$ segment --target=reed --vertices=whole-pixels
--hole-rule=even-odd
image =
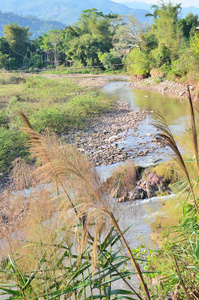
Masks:
[[[129,256],[138,275],[147,299],[150,299],[150,297],[147,285],[144,280],[141,269],[136,261],[128,244],[109,206],[108,201],[101,192],[100,187],[100,182],[93,166],[88,161],[85,165],[86,160],[82,161],[80,154],[73,147],[68,145],[64,146],[59,144],[55,137],[53,137],[53,141],[49,141],[49,139],[35,132],[29,122],[25,115],[21,111],[21,115],[27,127],[22,130],[28,135],[31,145],[30,152],[37,158],[41,165],[37,169],[37,174],[43,177],[44,182],[49,181],[55,184],[59,194],[62,193],[65,195],[64,202],[67,200],[71,209],[73,210],[73,216],[68,218],[66,212],[64,212],[63,221],[68,223],[71,228],[78,220],[81,223],[83,232],[79,247],[80,253],[82,253],[83,248],[87,240],[88,236],[93,240],[93,265],[96,265],[97,250],[99,250],[97,246],[97,239],[104,225],[107,221],[111,223],[118,232],[125,246]],[[94,231],[94,239],[89,230],[90,230],[91,223]],[[73,190],[73,197],[71,194],[70,190]],[[63,201],[61,204],[64,207]]]
[[[183,178],[177,184],[179,193],[180,193],[178,200],[178,213],[177,218],[174,218],[175,225],[169,228],[169,224],[166,225],[167,232],[164,235],[164,240],[162,238],[161,249],[157,251],[155,255],[150,256],[151,264],[160,276],[161,280],[161,287],[155,289],[158,291],[162,290],[167,295],[168,291],[172,291],[173,297],[177,299],[197,299],[199,295],[198,290],[198,272],[199,268],[198,261],[199,242],[198,228],[199,212],[198,203],[199,199],[198,194],[198,177],[199,173],[198,162],[198,143],[197,136],[198,132],[194,106],[189,88],[187,87],[188,91],[190,111],[190,124],[186,132],[186,140],[189,136],[189,157],[187,160],[181,153],[177,143],[163,116],[159,113],[157,113],[157,120],[155,124],[155,127],[162,131],[157,135],[157,139],[172,150],[174,157],[180,168]],[[183,211],[182,212],[179,219],[179,210]],[[170,209],[172,209],[170,204]]]
[[[42,135],[34,131],[27,117],[21,112],[26,127],[22,129],[28,136],[31,156],[35,162],[36,168],[29,167],[23,160],[19,159],[13,163],[13,178],[11,187],[4,196],[5,200],[15,213],[16,218],[19,214],[19,210],[23,208],[20,220],[12,218],[15,226],[8,229],[5,225],[4,238],[8,240],[9,250],[7,247],[4,252],[10,254],[3,263],[4,267],[0,271],[0,291],[13,297],[27,299],[61,299],[61,295],[66,295],[70,299],[93,299],[98,297],[93,294],[94,290],[99,289],[99,298],[114,299],[120,297],[129,299],[135,295],[139,299],[143,299],[142,291],[141,293],[128,278],[137,274],[147,299],[150,299],[148,288],[144,280],[142,272],[138,263],[139,259],[133,254],[117,221],[109,205],[109,200],[97,174],[94,166],[87,157],[78,152],[75,146],[64,144],[47,131]],[[113,290],[111,284],[120,278],[129,290],[119,289]],[[120,255],[119,241],[123,244],[127,251],[128,255]],[[124,267],[127,261],[131,261],[134,267],[131,272]],[[25,187],[28,191],[25,195],[21,192]],[[6,277],[7,283],[3,283],[2,279]],[[90,296],[87,295],[89,289]]]

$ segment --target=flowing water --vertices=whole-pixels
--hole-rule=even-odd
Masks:
[[[114,96],[117,100],[129,102],[131,107],[135,110],[140,111],[147,111],[147,118],[139,124],[138,130],[141,141],[149,139],[150,134],[154,134],[155,128],[151,123],[154,121],[155,113],[157,110],[164,116],[172,132],[179,135],[183,133],[188,121],[188,104],[186,100],[181,101],[172,97],[155,92],[143,90],[134,90],[130,87],[130,83],[121,79],[120,81],[114,81],[105,85],[102,90],[106,95]],[[145,200],[139,200],[131,202],[118,203],[113,199],[112,203],[113,211],[120,220],[121,228],[125,229],[131,225],[133,225],[126,234],[131,246],[135,247],[141,244],[150,244],[151,242],[149,236],[152,232],[149,224],[154,218],[161,206],[162,202],[172,200],[174,196],[169,197],[153,198]],[[135,164],[142,166],[147,166],[152,164],[157,160],[165,161],[171,157],[168,149],[164,149],[163,153],[154,153],[144,157],[138,157],[134,159]],[[106,166],[100,166],[96,168],[104,180],[112,174],[115,168],[116,168],[124,162]],[[136,147],[135,139],[131,134],[131,130],[128,130],[127,138],[124,143],[126,148],[132,146]]]

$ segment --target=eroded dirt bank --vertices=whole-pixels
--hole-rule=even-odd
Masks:
[[[182,100],[184,99],[188,99],[188,95],[187,86],[188,85],[168,80],[161,81],[161,79],[159,78],[150,78],[144,79],[137,81],[133,81],[133,77],[131,80],[130,88],[131,87],[135,89],[140,89],[145,90],[156,91],[163,94],[172,96],[176,98],[178,98]],[[197,93],[194,86],[189,86],[194,101],[198,101]]]

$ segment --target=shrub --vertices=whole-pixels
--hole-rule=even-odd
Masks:
[[[121,64],[121,58],[118,57],[117,53],[113,50],[109,51],[111,52],[105,53],[98,53],[98,56],[100,61],[103,65],[105,69],[110,70],[116,70],[121,69],[122,66],[118,64]]]
[[[0,113],[0,129],[1,127],[8,128],[8,117],[4,110],[1,110]]]
[[[150,59],[147,53],[143,52],[136,48],[136,49],[131,50],[130,54],[127,55],[126,63],[127,71],[132,75],[139,75],[144,76],[148,75],[150,70],[149,63]]]
[[[0,129],[0,141],[1,145],[0,150],[0,172],[7,172],[12,162],[16,158],[21,156],[23,157],[27,156],[27,152],[25,144],[26,139],[24,134],[23,134],[16,129],[10,129],[2,127]]]

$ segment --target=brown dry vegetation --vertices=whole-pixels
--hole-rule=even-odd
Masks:
[[[78,152],[76,147],[58,142],[55,136],[48,135],[43,136],[34,131],[31,126],[26,117],[22,114],[24,120],[28,127],[23,129],[27,134],[31,143],[30,151],[37,162],[38,167],[28,176],[30,169],[22,161],[18,160],[15,165],[14,174],[17,178],[13,180],[13,187],[22,187],[31,186],[31,179],[34,185],[37,181],[37,188],[32,187],[27,191],[15,191],[11,190],[4,193],[4,200],[10,207],[11,212],[18,212],[17,208],[23,207],[22,217],[20,220],[12,219],[13,226],[9,228],[7,222],[2,222],[2,226],[4,230],[4,238],[9,240],[8,244],[10,252],[7,247],[5,253],[10,253],[14,260],[16,257],[15,251],[20,248],[20,267],[23,272],[30,272],[38,269],[38,257],[42,257],[45,250],[45,259],[51,262],[52,268],[54,260],[52,250],[54,244],[63,239],[68,241],[72,238],[72,243],[76,242],[78,246],[78,253],[81,255],[89,237],[93,243],[93,247],[92,264],[95,269],[99,252],[105,257],[98,245],[98,237],[106,225],[111,224],[120,235],[126,249],[139,277],[148,299],[150,299],[147,288],[138,264],[135,260],[133,255],[119,226],[109,206],[109,199],[100,189],[101,184],[94,166],[89,162],[87,158]],[[127,285],[134,291],[130,284]],[[119,271],[115,270],[120,276]],[[22,177],[18,180],[18,176]]]
[[[106,190],[110,193],[114,188],[114,195],[117,195],[117,197],[120,197],[134,188],[136,184],[136,181],[138,178],[136,167],[133,162],[134,161],[128,161],[126,164],[117,168],[112,176],[107,179],[105,184]]]

